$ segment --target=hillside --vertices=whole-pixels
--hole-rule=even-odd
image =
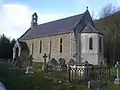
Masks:
[[[108,63],[110,64],[114,64],[116,61],[120,61],[120,54],[119,56],[120,50],[120,11],[119,11],[115,13],[110,16],[103,18],[100,19],[95,21],[95,23],[97,27],[104,35],[104,51],[105,59],[106,57]]]

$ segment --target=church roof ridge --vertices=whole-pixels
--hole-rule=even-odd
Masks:
[[[68,16],[70,17],[63,18],[53,21],[37,25],[37,26],[32,29],[30,28],[18,39],[25,39],[38,38],[38,37],[51,35],[63,33],[70,32],[75,27],[76,23],[78,23],[81,19],[84,13],[80,14],[79,14],[72,16]]]
[[[81,32],[83,28],[84,29],[83,27],[85,26],[87,22],[90,22],[91,24],[94,28],[95,29],[97,30],[95,26],[93,21],[92,20],[88,9],[83,13],[71,16],[64,18],[63,18],[56,20],[41,24],[38,25],[31,29],[30,27],[19,39],[23,40],[25,39],[38,38],[40,37],[53,35],[67,33],[71,32],[73,30],[78,30],[78,28]],[[81,25],[81,30],[80,28]]]
[[[62,18],[51,21],[46,22],[38,25],[38,26],[41,25],[54,22],[62,20],[71,18],[77,16],[83,15],[85,13],[80,13],[82,14],[71,15],[67,17]]]

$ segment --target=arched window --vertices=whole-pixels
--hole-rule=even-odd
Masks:
[[[92,50],[93,48],[93,40],[91,36],[89,39],[89,49]]]
[[[40,40],[40,47],[39,52],[42,53],[42,40]]]
[[[60,38],[60,53],[62,53],[62,38]]]
[[[99,50],[101,53],[102,49],[102,40],[100,36],[99,38]]]

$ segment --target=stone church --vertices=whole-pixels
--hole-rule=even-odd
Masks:
[[[90,14],[88,8],[83,13],[65,18],[53,21],[38,25],[38,18],[37,13],[34,13],[32,16],[31,25],[29,29],[18,39],[13,49],[13,58],[20,56],[25,59],[27,59],[29,55],[32,55],[33,59],[33,61],[38,62],[43,62],[43,56],[45,53],[48,57],[47,56],[47,60],[51,60],[53,58],[57,60],[61,59],[59,58],[64,58],[68,63],[69,59],[73,59],[76,63],[81,63],[87,61],[88,61],[88,63],[95,65],[99,65],[103,60],[104,59],[103,52],[103,34],[99,32],[99,31],[96,27],[93,20],[92,19]]]

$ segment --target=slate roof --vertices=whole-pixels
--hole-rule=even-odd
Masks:
[[[92,32],[96,33],[100,33],[99,32],[96,28],[94,24],[93,20],[92,20],[88,10],[87,10],[82,14],[80,14],[65,18],[50,22],[38,25],[33,28],[34,29],[29,28],[19,39],[27,39],[38,38],[40,37],[52,35],[66,33],[71,32],[73,30],[78,28],[78,30],[79,28],[81,33],[83,32],[87,32],[88,34],[88,32],[92,33]],[[85,18],[82,17],[86,16],[85,17]],[[80,29],[81,27],[83,29]],[[89,22],[91,23],[88,23]]]
[[[85,28],[80,32],[85,33],[89,32],[94,33],[92,32],[97,33],[98,33],[98,30],[89,23],[85,26]]]
[[[42,24],[41,24],[37,26],[32,29],[29,28],[20,38],[21,39],[27,39],[39,37],[51,35],[63,33],[71,32],[74,28],[76,24],[80,21],[83,15],[84,14],[80,14],[78,15],[77,15],[66,18],[54,21]]]

